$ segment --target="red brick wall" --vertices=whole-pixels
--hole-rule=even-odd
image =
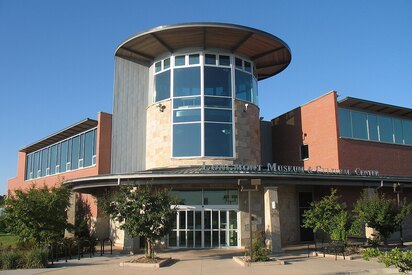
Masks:
[[[389,144],[340,138],[339,141],[339,160],[341,168],[350,169],[360,168],[366,170],[378,170],[383,175],[393,175],[412,176],[412,146],[406,146],[393,144]]]
[[[273,151],[274,161],[278,163],[303,166],[306,168],[320,166],[324,168],[338,168],[339,164],[338,159],[338,136],[337,121],[336,92],[331,92],[310,102],[292,111],[272,120],[273,130]],[[309,159],[304,161],[300,161],[300,146],[303,144],[309,144]]]
[[[46,185],[46,186],[51,187],[60,185],[63,181],[73,179],[98,175],[99,174],[106,174],[110,173],[111,134],[111,114],[103,113],[99,113],[98,118],[96,152],[96,165],[90,167],[48,176],[31,180],[25,180],[24,178],[26,162],[26,153],[22,152],[18,152],[18,159],[17,176],[8,181],[8,193],[12,194],[14,190],[24,190],[33,185],[38,187]],[[82,198],[89,203],[93,217],[96,217],[97,213],[97,206],[94,199],[91,195],[83,194]]]

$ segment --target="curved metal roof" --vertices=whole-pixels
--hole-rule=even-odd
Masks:
[[[184,24],[168,25],[154,28],[137,34],[129,38],[119,45],[115,52],[115,55],[123,58],[135,60],[145,63],[152,63],[156,57],[166,53],[172,54],[177,50],[185,48],[201,48],[205,50],[212,49],[228,49],[234,54],[243,55],[248,57],[255,62],[259,81],[260,80],[270,77],[284,70],[289,64],[291,60],[291,52],[287,44],[277,37],[269,33],[252,28],[239,25],[220,23],[188,23]]]

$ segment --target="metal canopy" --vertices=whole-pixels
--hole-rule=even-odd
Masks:
[[[265,32],[255,29],[238,25],[218,23],[188,23],[174,25],[162,26],[143,32],[133,36],[122,43],[116,50],[115,55],[124,58],[134,60],[145,63],[152,63],[156,57],[166,54],[171,54],[177,50],[187,48],[200,48],[204,50],[213,49],[226,49],[230,51],[234,54],[246,56],[255,62],[258,76],[258,81],[272,76],[282,71],[288,66],[291,60],[291,53],[287,44],[277,37]]]
[[[347,97],[338,102],[339,107],[344,107],[361,109],[366,111],[370,111],[384,114],[412,119],[412,109],[391,105],[370,101],[351,97]]]
[[[68,127],[47,137],[42,139],[23,148],[18,151],[23,152],[30,153],[32,152],[48,146],[65,139],[75,135],[93,128],[97,126],[98,121],[87,118],[86,119]]]

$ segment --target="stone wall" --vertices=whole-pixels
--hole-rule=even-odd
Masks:
[[[215,158],[211,157],[199,158],[172,158],[171,129],[171,119],[172,113],[170,100],[165,100],[160,103],[164,106],[163,113],[159,109],[158,104],[153,104],[147,108],[147,124],[146,155],[146,169],[199,165],[206,163],[207,165],[222,164],[232,164],[236,163],[249,164],[259,164],[261,158],[260,139],[259,108],[252,104],[248,104],[247,111],[245,108],[245,102],[235,100],[235,138],[236,154],[235,158]]]
[[[264,206],[263,193],[262,189],[257,191],[251,191],[251,202],[252,224],[252,237],[255,237],[256,232],[262,232],[265,230],[264,225]],[[250,242],[250,232],[248,196],[248,191],[240,191],[239,195],[240,229],[240,247],[248,247]]]
[[[280,185],[278,188],[279,212],[281,237],[282,245],[283,246],[294,242],[298,242],[300,239],[300,232],[299,219],[298,212],[299,214],[298,203],[298,197],[296,187],[295,185]]]

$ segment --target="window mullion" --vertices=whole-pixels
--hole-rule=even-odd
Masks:
[[[201,157],[205,157],[205,134],[204,115],[204,62],[204,53],[200,54],[199,53],[200,73],[201,74],[200,81],[200,88],[201,106]]]

